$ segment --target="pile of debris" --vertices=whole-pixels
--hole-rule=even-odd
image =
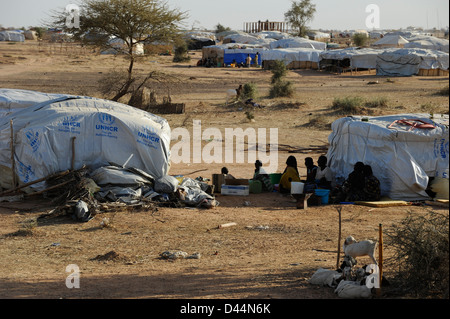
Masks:
[[[335,289],[334,291],[339,297],[351,299],[372,298],[374,289],[380,288],[380,276],[382,276],[379,271],[377,262],[374,256],[374,252],[377,245],[377,241],[367,240],[357,242],[352,236],[348,236],[344,243],[343,248],[345,255],[343,261],[338,270],[333,270],[321,268],[316,271],[310,279],[311,284],[330,287]],[[361,256],[369,256],[373,263],[362,267],[355,267],[357,263],[355,258]],[[382,277],[384,284],[388,283]]]
[[[366,265],[362,267],[354,267],[357,263],[356,259],[345,255],[344,260],[339,269],[335,270],[320,268],[313,274],[309,281],[311,284],[329,287],[335,289],[334,291],[339,297],[349,299],[364,299],[373,297],[373,289],[374,283],[372,282],[376,277],[372,272],[372,268]]]
[[[75,221],[86,222],[92,219],[97,213],[121,209],[143,209],[156,211],[158,207],[169,207],[180,208],[184,207],[213,208],[219,205],[213,195],[214,185],[209,185],[200,178],[195,179],[187,178],[180,179],[169,175],[156,179],[140,169],[129,167],[124,167],[110,163],[111,165],[98,168],[92,171],[85,167],[77,170],[68,170],[4,191],[0,193],[0,201],[20,201],[33,196],[42,195],[58,207],[41,217],[47,218],[53,216],[70,215]],[[38,183],[43,183],[43,189],[39,191],[34,191],[29,187]]]

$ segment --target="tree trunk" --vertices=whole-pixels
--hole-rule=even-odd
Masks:
[[[128,93],[129,93],[129,89],[131,85],[134,81],[134,79],[132,75],[134,64],[133,46],[131,45],[130,44],[129,49],[130,63],[128,69],[128,76],[126,81],[122,87],[119,91],[112,99],[112,101],[116,101],[117,102],[120,98]]]

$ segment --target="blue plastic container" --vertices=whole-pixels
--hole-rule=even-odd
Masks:
[[[328,204],[330,190],[326,189],[315,189],[315,195],[321,197],[321,203],[324,204]]]

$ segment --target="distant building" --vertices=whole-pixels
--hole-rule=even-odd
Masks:
[[[264,31],[271,31],[288,32],[289,27],[287,22],[273,22],[266,20],[268,21],[261,22],[263,21],[253,22],[245,22],[244,25],[244,31],[248,33],[258,33]]]

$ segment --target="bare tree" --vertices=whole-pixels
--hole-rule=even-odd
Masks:
[[[157,0],[82,0],[80,7],[79,27],[67,28],[66,21],[68,17],[66,12],[58,12],[53,15],[52,25],[74,34],[75,38],[86,44],[93,45],[103,50],[108,49],[117,49],[117,44],[112,44],[110,40],[115,37],[123,42],[124,48],[121,52],[128,56],[129,60],[126,79],[112,100],[116,101],[121,97],[129,93],[130,87],[135,80],[133,70],[137,55],[136,47],[140,44],[158,42],[171,43],[180,36],[179,24],[187,17],[186,13],[175,9],[170,9],[165,1]],[[151,74],[143,80],[145,81],[152,77]],[[139,87],[143,86],[142,82]]]

